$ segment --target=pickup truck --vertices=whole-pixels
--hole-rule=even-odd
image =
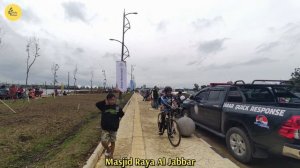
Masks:
[[[217,135],[225,138],[227,147],[232,156],[239,161],[245,163],[249,163],[255,158],[266,158],[270,153],[277,154],[300,159],[300,98],[289,91],[290,84],[277,80],[271,81],[279,81],[281,84],[272,84],[268,83],[258,84],[256,82],[268,80],[256,80],[249,84],[245,84],[245,82],[240,80],[232,84],[226,84],[214,85],[204,88],[183,102],[184,111],[188,116],[194,120],[196,125],[205,129]]]

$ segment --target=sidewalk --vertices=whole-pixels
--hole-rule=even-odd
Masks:
[[[158,111],[151,108],[149,102],[143,102],[141,96],[137,94],[134,94],[126,111],[125,115],[121,121],[118,132],[114,159],[119,159],[120,162],[123,161],[130,164],[131,162],[122,158],[133,158],[133,166],[125,166],[128,167],[147,167],[145,166],[136,166],[137,162],[141,165],[148,165],[153,168],[160,167],[177,167],[184,168],[182,167],[209,168],[238,168],[234,163],[227,159],[222,157],[212,150],[206,142],[195,136],[188,138],[182,138],[180,146],[175,148],[170,144],[166,135],[160,136],[158,135],[157,118]],[[105,162],[104,155],[101,155],[96,165],[96,168],[112,167],[122,167],[120,166],[105,166]],[[190,163],[194,162],[194,166],[168,166],[170,162],[179,164],[186,162],[181,160],[183,158]],[[158,161],[163,164],[162,158],[166,158],[165,163],[167,166],[158,166]],[[143,159],[148,159],[147,161]],[[175,160],[168,160],[173,159]]]

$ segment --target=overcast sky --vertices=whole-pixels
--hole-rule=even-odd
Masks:
[[[83,85],[89,85],[91,71],[94,71],[94,83],[101,86],[103,82],[102,68],[106,70],[109,85],[115,84],[115,61],[120,59],[121,45],[108,39],[113,38],[121,40],[122,36],[122,16],[124,8],[128,12],[138,12],[138,15],[128,15],[132,28],[125,33],[125,44],[129,48],[131,57],[127,59],[128,71],[131,65],[136,65],[134,73],[138,86],[145,84],[149,86],[157,85],[161,86],[170,85],[174,87],[192,87],[194,83],[205,84],[212,82],[224,82],[242,79],[249,82],[255,79],[289,79],[292,71],[300,65],[300,0],[253,0],[249,1],[233,0],[191,0],[187,1],[171,0],[112,0],[108,1],[92,0],[73,1],[59,0],[46,1],[42,0],[2,0],[0,4],[0,34],[2,38],[0,46],[0,82],[24,83],[26,66],[26,44],[29,37],[34,36],[38,37],[40,41],[41,55],[33,66],[29,78],[29,83],[52,82],[51,65],[55,63],[59,64],[58,81],[66,84],[68,71],[71,75],[77,63],[78,65],[78,84]],[[23,16],[19,21],[13,22],[7,20],[4,16],[4,7],[13,1],[23,9]]]

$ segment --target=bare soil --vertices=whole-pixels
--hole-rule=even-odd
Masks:
[[[99,111],[95,106],[95,102],[105,99],[105,94],[89,94],[85,95],[77,95],[52,98],[52,97],[33,100],[29,102],[21,100],[16,102],[10,101],[5,102],[14,109],[17,113],[15,114],[2,104],[0,104],[0,167],[55,167],[61,165],[58,167],[81,167],[98,144],[100,136],[100,115]],[[122,107],[132,95],[124,95],[124,100],[121,105]],[[69,162],[64,162],[69,160]]]

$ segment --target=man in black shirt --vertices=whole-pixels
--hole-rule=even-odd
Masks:
[[[105,156],[111,158],[113,157],[114,150],[115,148],[115,144],[117,131],[119,127],[119,123],[124,114],[123,110],[117,105],[116,104],[116,97],[113,93],[109,93],[106,98],[106,100],[96,103],[96,107],[101,110],[102,113],[101,118],[101,126],[102,130],[101,137],[101,141],[102,145],[105,149]],[[111,146],[108,146],[110,142]]]
[[[156,85],[152,91],[153,95],[153,107],[156,109],[158,109],[159,101],[158,103],[159,96],[158,91],[158,87],[157,89]]]

